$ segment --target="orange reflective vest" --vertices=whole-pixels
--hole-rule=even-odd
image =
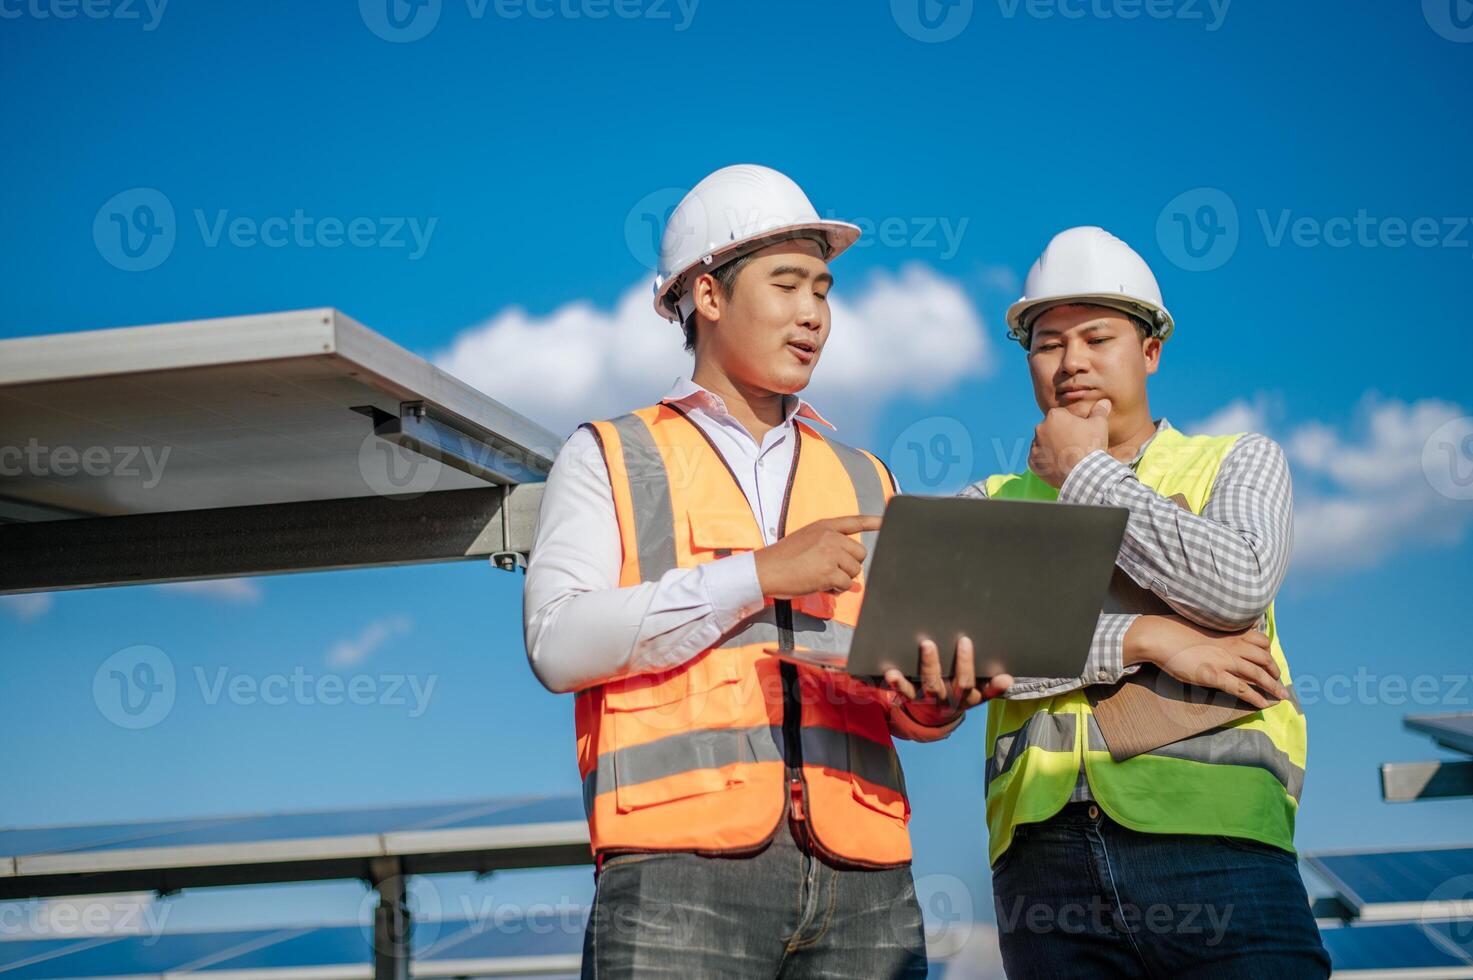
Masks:
[[[579,692],[575,700],[578,756],[593,849],[600,856],[619,851],[677,850],[711,854],[761,850],[789,812],[805,824],[819,851],[858,865],[893,866],[910,861],[909,808],[901,768],[890,737],[887,703],[875,689],[842,674],[780,662],[763,648],[847,649],[862,601],[862,590],[841,595],[813,594],[789,601],[768,599],[764,607],[678,668],[611,681]],[[663,403],[608,421],[589,423],[608,468],[622,546],[620,588],[658,579],[671,568],[688,568],[766,545],[761,528],[730,466],[703,431],[677,406]],[[834,442],[795,419],[793,464],[778,528],[779,536],[826,517],[881,513],[895,486],[886,468],[872,455]]]

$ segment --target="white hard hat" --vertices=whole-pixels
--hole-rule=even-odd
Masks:
[[[1174,321],[1164,305],[1157,281],[1146,262],[1128,245],[1100,227],[1086,226],[1067,229],[1054,237],[1028,273],[1022,297],[1008,309],[1007,316],[1011,336],[1027,348],[1034,319],[1051,307],[1069,304],[1100,305],[1116,309],[1145,321],[1154,335],[1166,340],[1174,330]]]
[[[855,224],[821,219],[802,189],[783,173],[759,165],[741,164],[719,169],[699,182],[672,212],[663,232],[655,284],[655,309],[663,318],[683,322],[695,308],[690,286],[693,270],[707,271],[777,241],[810,235],[826,243],[825,259],[832,259],[855,242],[862,232]]]

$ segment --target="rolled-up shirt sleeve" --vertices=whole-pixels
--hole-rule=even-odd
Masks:
[[[578,429],[560,451],[547,480],[528,565],[524,593],[524,637],[529,664],[541,683],[553,692],[571,692],[624,677],[676,668],[712,644],[765,604],[752,553],[744,553],[691,568],[673,568],[657,581],[619,588],[622,549],[607,468],[595,438],[586,429]]]

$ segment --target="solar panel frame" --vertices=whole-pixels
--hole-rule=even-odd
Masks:
[[[23,473],[7,480],[6,498],[76,516],[135,514],[365,496],[375,492],[357,472],[357,456],[374,423],[348,408],[367,404],[395,419],[405,403],[423,404],[431,415],[516,458],[525,471],[505,483],[544,480],[562,440],[548,430],[333,308],[322,308],[0,340],[0,445],[32,436],[70,446],[113,445],[112,439],[172,446],[176,454],[168,488],[162,481],[143,493],[113,473]],[[445,466],[434,490],[470,489],[488,486],[487,481]],[[231,479],[211,479],[212,464]],[[277,457],[289,458],[299,471],[287,468]]]
[[[6,479],[0,502],[0,594],[492,558],[504,569],[529,549],[542,485],[564,439],[334,309],[323,308],[0,340],[0,446],[35,447],[35,461]],[[413,523],[406,521],[405,499],[414,500]]]

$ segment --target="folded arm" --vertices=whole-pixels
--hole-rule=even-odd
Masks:
[[[1255,626],[1271,603],[1286,573],[1292,541],[1292,489],[1288,466],[1280,446],[1262,435],[1250,434],[1239,440],[1223,460],[1202,515],[1198,515],[1141,483],[1132,469],[1100,450],[1090,454],[1072,470],[1060,490],[1060,501],[1126,507],[1131,512],[1117,564],[1140,586],[1150,590],[1183,616],[1211,629],[1233,632]]]

